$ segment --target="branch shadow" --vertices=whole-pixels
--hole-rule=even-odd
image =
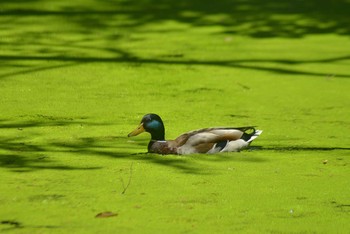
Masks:
[[[56,170],[97,170],[104,167],[80,167],[68,165],[61,160],[57,160],[56,153],[66,154],[72,157],[84,157],[87,161],[89,157],[103,157],[118,160],[127,160],[143,162],[159,165],[187,174],[213,174],[213,170],[208,169],[208,163],[213,162],[224,162],[265,163],[269,161],[261,155],[257,154],[240,155],[239,153],[226,153],[210,155],[197,155],[183,156],[169,155],[165,156],[145,153],[138,153],[140,149],[147,149],[148,140],[142,139],[138,139],[131,141],[125,136],[112,136],[80,137],[74,139],[46,140],[35,142],[31,140],[31,135],[28,134],[21,137],[0,137],[0,168],[5,168],[14,172],[27,172],[45,169]],[[41,119],[33,121],[20,121],[0,120],[0,129],[11,131],[21,131],[29,129],[48,127],[64,127],[83,124],[86,126],[103,126],[106,124],[88,122],[87,120],[77,120],[69,118],[60,118],[49,116],[44,116],[45,120]],[[349,151],[350,148],[338,147],[317,147],[297,146],[293,147],[287,146],[273,146],[265,147],[252,145],[247,151],[266,152],[332,151],[343,150]]]
[[[118,41],[128,41],[143,40],[142,36],[138,38],[132,38],[133,34],[143,35],[146,26],[172,21],[187,25],[191,28],[196,27],[220,26],[222,30],[216,33],[227,35],[241,35],[256,38],[300,38],[312,35],[329,34],[350,35],[350,27],[348,27],[348,15],[350,15],[350,2],[345,0],[332,1],[322,0],[303,1],[299,0],[290,2],[286,1],[270,0],[263,3],[257,0],[225,0],[217,2],[206,0],[180,0],[176,1],[166,0],[159,1],[151,0],[140,0],[131,4],[127,1],[112,0],[100,1],[95,0],[84,4],[68,1],[64,1],[58,5],[53,4],[50,8],[45,8],[42,0],[14,1],[4,0],[0,18],[0,29],[5,32],[4,38],[12,39],[0,40],[0,46],[6,48],[5,53],[0,56],[0,60],[4,62],[1,66],[9,66],[27,61],[37,62],[39,65],[26,68],[17,68],[17,70],[0,74],[0,79],[44,70],[55,69],[66,66],[74,66],[89,62],[178,65],[207,66],[214,66],[271,72],[281,74],[349,78],[350,74],[330,74],[319,72],[297,70],[291,65],[311,63],[323,64],[349,60],[349,56],[325,58],[318,60],[267,60],[261,59],[220,61],[216,60],[189,60],[180,56],[144,58],[118,46]],[[68,25],[74,29],[60,32],[60,28],[45,26],[52,24],[57,26],[57,22]],[[167,28],[152,31],[161,34],[182,30],[186,33],[185,29]],[[68,63],[63,65],[47,65],[46,61],[54,61]],[[91,56],[91,51],[95,51],[106,56]],[[274,63],[278,65],[288,65],[285,69],[267,63]],[[90,42],[101,42],[93,47]],[[28,49],[28,45],[34,45],[34,49]]]
[[[80,137],[72,139],[52,139],[37,141],[32,140],[32,135],[28,133],[26,134],[18,134],[21,136],[9,137],[0,136],[0,168],[5,168],[14,172],[27,172],[45,169],[56,170],[95,170],[102,169],[102,167],[85,167],[71,166],[58,158],[57,153],[69,155],[71,157],[83,157],[88,159],[88,157],[103,157],[118,160],[128,160],[144,162],[163,166],[182,173],[195,174],[209,174],[213,172],[204,168],[208,166],[203,166],[205,162],[216,161],[228,162],[237,160],[252,163],[259,163],[266,162],[265,159],[254,157],[239,159],[229,154],[184,156],[169,155],[165,156],[146,153],[138,153],[142,148],[146,151],[148,140],[138,139],[131,141],[125,136],[110,136]],[[45,116],[36,120],[17,121],[5,120],[0,120],[0,129],[8,131],[12,133],[21,132],[28,132],[32,129],[35,130],[54,127],[57,128],[78,125],[82,124],[87,127],[92,126],[102,126],[106,124],[92,123],[83,118],[78,120],[71,118],[64,118],[49,116]]]
[[[349,18],[350,12],[350,2],[345,0],[330,1],[326,0],[289,1],[270,0],[266,2],[255,0],[224,0],[215,2],[208,0],[160,0],[141,0],[131,3],[127,1],[107,0],[101,1],[93,0],[83,4],[72,1],[60,1],[60,4],[53,3],[47,8],[44,0],[1,0],[0,27],[2,35],[0,39],[1,52],[0,57],[0,68],[7,68],[0,72],[0,79],[42,71],[89,63],[115,63],[205,66],[210,66],[272,72],[282,74],[326,77],[330,75],[341,78],[349,78],[350,74],[332,74],[294,69],[293,65],[314,63],[321,66],[328,63],[345,62],[350,61],[350,56],[338,56],[322,58],[317,60],[255,59],[208,60],[188,59],[180,54],[147,58],[142,57],[118,45],[121,41],[132,43],[137,40],[143,40],[142,33],[148,30],[146,26],[160,24],[172,21],[194,28],[213,26],[223,28],[217,33],[224,35],[239,35],[254,38],[302,38],[312,35],[333,34],[350,36]],[[59,164],[46,156],[51,153],[62,152],[73,155],[86,155],[145,161],[174,168],[185,173],[202,173],[199,162],[206,160],[238,160],[228,155],[198,157],[194,160],[187,160],[183,157],[167,157],[152,155],[130,153],[147,145],[143,143],[139,146],[131,145],[123,137],[91,138],[82,138],[72,142],[49,141],[34,144],[28,136],[23,138],[15,137],[0,137],[0,167],[18,171],[46,169],[68,170],[95,169],[99,168],[78,168]],[[15,131],[25,128],[32,128],[56,126],[68,126],[76,124],[97,125],[84,120],[44,119],[39,120],[23,122],[4,120],[0,120],[0,128]],[[178,28],[161,28],[152,32],[162,34],[178,31],[186,33],[186,29]],[[302,150],[349,150],[317,147],[307,147]],[[264,151],[277,150],[299,150],[300,148],[260,148]],[[256,158],[250,162],[264,162],[264,159]],[[282,68],[267,64],[287,65]],[[133,38],[134,32],[141,36]],[[61,26],[66,25],[68,30]]]
[[[112,0],[104,1],[94,1],[82,4],[70,2],[66,2],[50,9],[36,7],[42,0],[15,1],[9,0],[2,0],[3,4],[16,2],[13,6],[5,8],[2,12],[2,16],[25,17],[31,16],[40,17],[53,16],[66,18],[69,22],[73,22],[87,30],[104,30],[114,26],[124,27],[130,29],[136,29],[146,25],[171,20],[197,27],[214,25],[223,27],[225,32],[246,35],[259,38],[272,37],[281,37],[298,38],[313,34],[332,34],[349,35],[348,18],[350,6],[350,2],[346,0],[331,1],[325,0],[314,0],[306,1],[298,0],[291,2],[286,1],[270,0],[263,3],[257,0],[224,0],[217,2],[206,0],[180,0],[176,1],[168,0],[157,1],[153,0],[140,0],[131,4],[127,1]],[[114,22],[115,16],[123,16],[124,21]],[[244,30],[237,28],[244,26]]]
[[[339,61],[346,61],[350,60],[350,56],[345,56],[328,58],[317,60],[287,60],[283,59],[279,60],[272,60],[268,59],[264,60],[255,59],[249,60],[229,60],[219,61],[211,60],[213,61],[185,60],[165,60],[153,58],[149,59],[130,55],[126,56],[111,58],[85,57],[53,56],[49,58],[37,56],[4,56],[0,56],[0,61],[19,61],[23,60],[40,61],[48,61],[69,62],[70,64],[55,66],[30,69],[14,73],[9,73],[0,75],[0,78],[4,78],[20,74],[25,74],[42,70],[46,70],[54,68],[64,67],[78,65],[84,63],[93,63],[97,62],[102,63],[122,63],[145,64],[170,65],[180,65],[203,66],[211,66],[246,69],[248,70],[265,71],[280,74],[314,76],[340,78],[350,78],[350,74],[333,74],[321,72],[311,72],[286,68],[277,68],[274,66],[269,67],[263,64],[270,63],[268,62],[282,65],[289,64],[289,65],[315,63],[324,64]],[[260,63],[263,65],[256,65]],[[249,65],[250,62],[253,65]]]
[[[68,170],[81,170],[100,169],[97,167],[75,167],[67,165],[63,165],[50,158],[49,155],[52,152],[47,144],[38,143],[32,142],[33,135],[28,133],[22,134],[18,134],[31,129],[40,129],[50,127],[64,127],[72,125],[91,124],[84,120],[85,118],[79,120],[75,120],[71,118],[53,117],[54,116],[35,115],[36,120],[15,121],[6,119],[0,120],[0,130],[4,131],[11,132],[11,135],[17,135],[15,136],[0,136],[0,167],[9,169],[16,172],[25,172],[43,169]]]

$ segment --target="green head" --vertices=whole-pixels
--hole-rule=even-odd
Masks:
[[[139,126],[132,132],[128,134],[128,137],[135,136],[145,131],[150,133],[151,135],[152,140],[164,140],[165,138],[165,131],[163,122],[160,117],[156,114],[149,113],[151,114],[146,114],[142,119]]]

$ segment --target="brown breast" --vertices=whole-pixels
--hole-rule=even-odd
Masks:
[[[148,146],[148,152],[152,153],[163,154],[177,154],[177,148],[175,147],[176,146],[170,143],[172,142],[164,141],[150,141],[149,145]]]

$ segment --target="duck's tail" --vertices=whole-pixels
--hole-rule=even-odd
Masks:
[[[250,138],[246,141],[249,143],[250,143],[260,135],[263,131],[261,130],[255,130],[252,134],[248,134],[250,135]]]

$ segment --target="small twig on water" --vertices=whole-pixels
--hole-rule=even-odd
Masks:
[[[130,170],[128,182],[125,187],[124,181],[121,177],[121,180],[123,188],[123,190],[121,194],[125,194],[126,191],[130,185],[132,177],[132,171],[133,161],[130,166]]]

